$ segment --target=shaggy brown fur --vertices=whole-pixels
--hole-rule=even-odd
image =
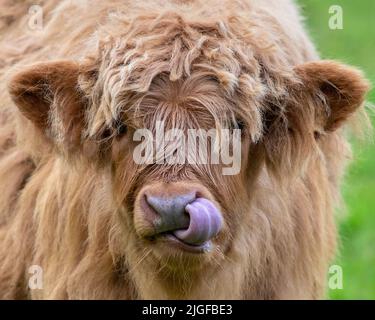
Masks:
[[[368,85],[358,70],[330,61],[320,61],[301,24],[297,9],[290,0],[185,1],[179,0],[129,1],[40,1],[44,9],[44,31],[27,30],[27,2],[2,1],[0,23],[0,298],[68,299],[198,298],[235,298],[248,299],[319,298],[323,296],[327,269],[335,251],[336,235],[333,212],[339,201],[339,183],[349,148],[343,135],[342,125],[361,107]],[[136,232],[133,219],[140,190],[149,184],[182,185],[196,183],[206,188],[224,216],[224,228],[215,241],[215,250],[200,257],[158,250]],[[132,159],[132,133],[137,128],[154,129],[156,120],[164,120],[170,128],[208,128],[244,125],[242,148],[242,170],[238,176],[222,176],[220,168],[209,166],[162,165],[139,166]],[[39,264],[43,269],[43,290],[28,289],[28,267]],[[128,129],[127,134],[120,129],[125,123]]]

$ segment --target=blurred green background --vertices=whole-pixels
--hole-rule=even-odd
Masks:
[[[371,141],[363,142],[353,139],[354,160],[348,171],[343,188],[343,193],[347,208],[347,214],[340,221],[339,228],[341,240],[341,248],[335,263],[343,268],[343,289],[329,290],[329,297],[333,299],[375,299],[375,145]],[[360,67],[374,86],[375,82],[375,0],[298,0],[306,20],[306,25],[323,59],[337,59],[348,64]],[[328,25],[328,21],[331,16],[328,9],[333,5],[340,5],[343,10],[343,30],[331,30]],[[370,103],[375,104],[375,90],[372,90],[368,97]],[[375,123],[374,116],[370,115],[374,127]]]

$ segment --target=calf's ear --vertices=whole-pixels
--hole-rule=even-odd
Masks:
[[[323,99],[327,108],[323,126],[325,131],[333,131],[340,127],[363,103],[370,86],[368,81],[364,77],[360,71],[356,69],[337,62],[324,61],[309,62],[298,66],[294,69],[302,82],[302,87],[299,86],[298,90],[306,91],[319,99]]]
[[[70,61],[56,61],[40,63],[25,68],[14,75],[9,83],[9,92],[12,99],[22,114],[28,119],[39,129],[50,138],[59,137],[70,143],[79,143],[83,126],[84,114],[84,101],[83,96],[78,88],[78,78],[80,71],[80,67],[76,62]]]

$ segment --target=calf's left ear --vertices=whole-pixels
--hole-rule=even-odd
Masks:
[[[364,77],[360,71],[356,69],[334,61],[324,61],[309,62],[296,67],[295,71],[302,83],[297,90],[306,91],[319,99],[323,99],[327,108],[323,126],[325,131],[333,131],[340,127],[345,121],[348,118],[361,106],[370,87],[369,83]]]
[[[84,99],[78,88],[78,78],[80,71],[79,65],[73,61],[54,61],[52,62],[43,62],[27,67],[14,75],[8,86],[11,97],[22,114],[27,118],[44,134],[53,140],[57,135],[69,144],[79,143],[81,136],[84,114]]]

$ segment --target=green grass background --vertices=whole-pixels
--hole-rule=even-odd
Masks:
[[[365,143],[353,140],[354,160],[348,171],[343,189],[344,198],[347,205],[347,212],[344,218],[340,220],[339,228],[341,240],[340,252],[335,263],[341,266],[343,270],[343,290],[329,290],[329,297],[333,299],[375,299],[375,145],[369,141]],[[323,58],[332,59],[337,59],[341,61],[361,68],[374,86],[375,82],[375,0],[298,0],[306,19],[306,24],[311,36],[314,40]],[[340,5],[343,10],[344,25],[342,30],[330,30],[327,23],[330,17],[329,10],[330,5]],[[375,90],[371,90],[368,100],[375,105]],[[374,115],[370,117],[375,127]]]

